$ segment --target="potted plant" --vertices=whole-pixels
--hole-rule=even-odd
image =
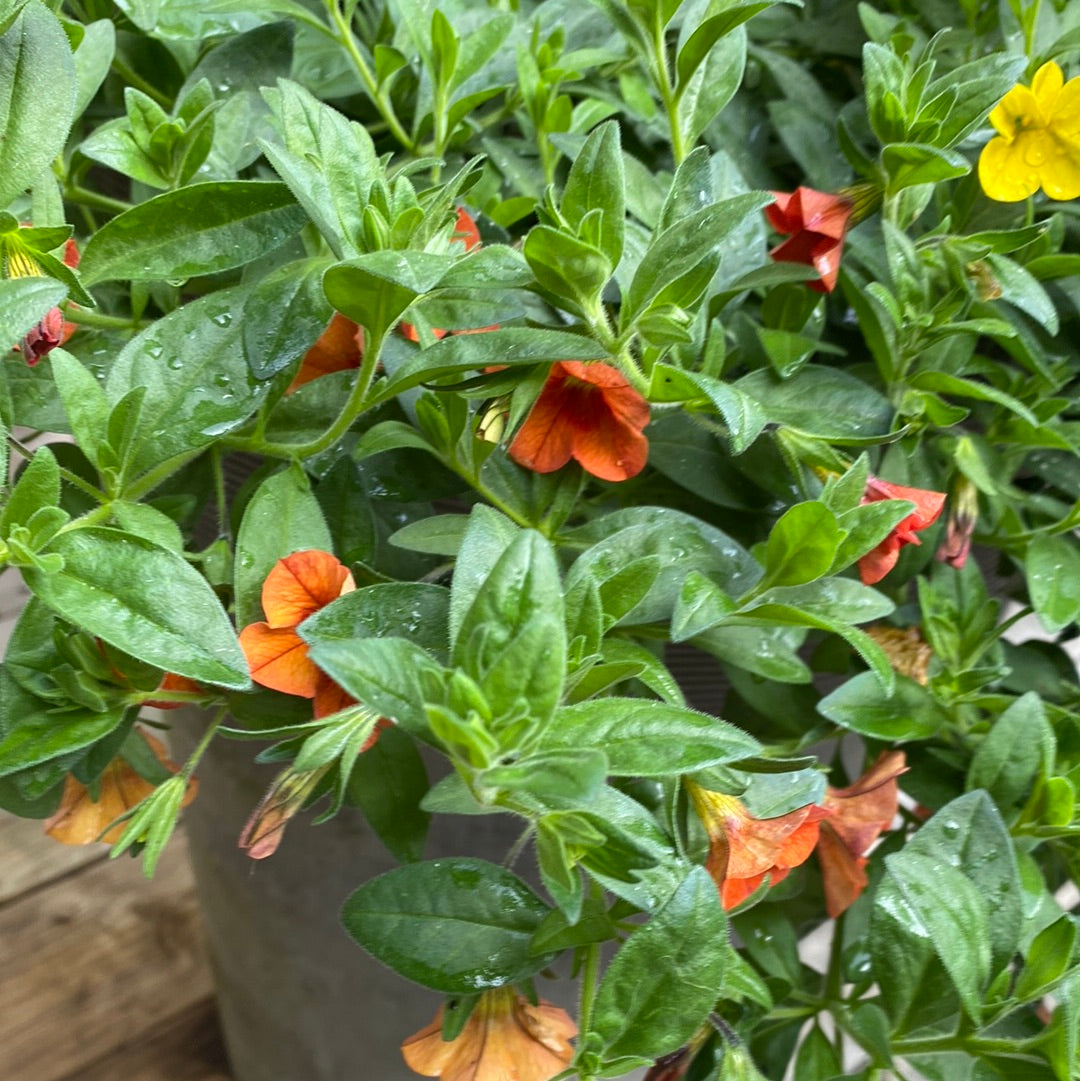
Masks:
[[[1077,308],[1080,111],[1076,6],[1042,0],[996,6],[651,0],[315,3],[15,3],[0,21],[0,337],[11,342],[0,401],[13,470],[0,517],[2,564],[32,591],[0,668],[0,804],[69,842],[104,840],[152,870],[187,803],[239,1081],[423,1074],[451,1081],[549,1081],[552,1077],[781,1078],[1057,1079],[1080,1078],[1080,971],[1076,907],[1080,699],[1073,656],[1080,607]],[[400,1027],[398,997],[361,1001],[373,958],[423,991],[427,1026]],[[232,947],[254,948],[266,987],[253,992]],[[325,961],[308,931],[340,910]],[[798,950],[811,931],[829,943],[817,971]],[[258,892],[292,859],[301,882]],[[171,757],[153,732],[173,728]]]

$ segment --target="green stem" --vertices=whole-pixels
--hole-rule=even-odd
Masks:
[[[681,95],[674,89],[668,69],[667,50],[661,12],[661,6],[657,4],[657,12],[653,28],[652,42],[653,54],[651,67],[653,79],[662,99],[670,128],[673,159],[677,168],[687,156],[688,151],[678,115],[678,106]]]
[[[217,508],[219,537],[229,537],[229,513],[222,460],[222,448],[220,444],[214,444],[212,448],[211,459]]]
[[[118,213],[122,213],[132,208],[133,204],[89,190],[77,185],[71,185],[65,189],[65,198],[71,201],[85,204]]]
[[[95,508],[80,517],[69,522],[60,529],[57,534],[64,533],[95,525],[108,520],[113,510],[111,502],[107,502]]]
[[[222,706],[202,737],[182,769],[180,775],[185,781],[191,777],[201,758],[212,741],[225,718],[227,711],[227,706]]]
[[[337,0],[324,0],[325,7],[337,31],[336,37],[348,54],[369,96],[394,136],[403,147],[411,153],[416,151],[415,143],[405,130],[398,118],[390,100],[379,88],[374,75],[358,46],[350,24],[345,18]]]
[[[204,448],[197,448],[169,460],[154,469],[149,471],[136,481],[125,486],[122,493],[124,499],[133,502],[137,501],[147,494],[200,454]]]
[[[111,64],[112,70],[130,85],[138,89],[152,99],[164,109],[172,109],[172,101],[152,84],[145,80],[119,57],[114,57]]]
[[[382,346],[387,334],[385,330],[377,336],[371,336],[370,344],[365,343],[364,354],[357,378],[336,419],[322,435],[305,443],[278,443],[264,440],[255,436],[224,438],[221,442],[226,447],[292,460],[300,460],[317,454],[333,446],[347,431],[364,410],[364,404],[378,365]]]
[[[100,504],[108,501],[104,493],[94,487],[81,477],[61,465],[58,470],[61,478]],[[28,461],[33,458],[35,452],[24,445],[14,437],[9,435],[7,439],[8,446]]]
[[[68,304],[64,310],[64,318],[68,321],[77,325],[107,329],[120,329],[135,332],[144,327],[150,325],[151,320],[134,320],[130,317],[114,316],[85,309],[76,305]]]
[[[578,1014],[579,1031],[583,1039],[589,1031],[594,1003],[599,980],[600,948],[599,943],[590,943],[586,948],[581,987],[581,995]]]

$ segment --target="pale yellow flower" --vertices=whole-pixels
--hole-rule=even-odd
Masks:
[[[983,190],[990,198],[1005,202],[1018,202],[1042,189],[1051,199],[1068,200],[1080,196],[1080,76],[1065,82],[1063,73],[1055,62],[1049,61],[1038,70],[1030,88],[1019,84],[1010,90],[990,114],[989,120],[999,134],[986,143],[979,160],[978,173]]]

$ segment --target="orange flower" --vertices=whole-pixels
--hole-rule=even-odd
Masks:
[[[590,474],[604,480],[623,481],[641,472],[647,462],[648,444],[643,432],[650,419],[649,404],[617,369],[600,362],[556,361],[540,394],[509,448],[509,455],[521,465],[540,473],[549,473],[561,468],[573,457]]]
[[[904,752],[888,751],[882,753],[866,772],[851,786],[841,789],[828,786],[824,803],[830,817],[821,823],[818,853],[822,869],[827,913],[833,919],[853,904],[867,884],[865,854],[881,833],[888,828],[898,810],[898,776],[907,771]]]
[[[262,591],[262,604],[267,620],[248,625],[241,632],[239,638],[255,682],[283,693],[314,699],[315,718],[326,716],[352,701],[337,685],[310,660],[307,646],[296,631],[304,620],[338,597],[357,588],[349,570],[331,554],[317,550],[305,550],[279,560],[266,578]]]
[[[791,869],[806,861],[818,841],[820,819],[828,812],[811,804],[776,818],[755,820],[737,798],[703,788],[692,781],[686,781],[687,792],[708,834],[710,845],[705,867],[720,889],[723,908],[730,909],[741,903],[758,888],[768,875],[772,886],[784,879]]]
[[[77,331],[77,325],[65,320],[59,307],[53,307],[24,337],[21,343],[12,348],[21,351],[27,364],[33,366],[56,347],[65,343]],[[10,248],[6,254],[4,270],[7,277],[46,276],[32,256],[24,248]],[[74,240],[69,238],[64,244],[63,263],[73,269],[79,265],[80,254]]]
[[[458,1036],[447,1042],[441,1038],[442,1006],[431,1024],[403,1042],[402,1052],[408,1067],[423,1076],[438,1077],[443,1081],[546,1081],[562,1072],[573,1058],[574,1052],[568,1041],[578,1032],[575,1023],[564,1010],[542,1000],[536,1007],[507,986],[483,993]]]
[[[83,845],[98,841],[113,845],[124,830],[124,823],[107,828],[156,789],[156,785],[144,779],[123,758],[117,757],[106,767],[98,781],[98,794],[96,800],[87,787],[69,775],[66,780],[61,802],[57,810],[45,823],[45,833],[62,843],[72,845]],[[180,768],[167,757],[164,745],[153,737],[139,730],[161,763],[174,773]],[[197,795],[198,782],[192,777],[186,789],[183,806],[187,806]]]
[[[776,202],[764,208],[767,220],[778,232],[792,235],[769,253],[774,260],[808,264],[817,270],[821,280],[807,283],[810,288],[820,292],[832,292],[836,285],[845,235],[855,208],[855,200],[841,193],[825,193],[801,185],[792,193],[772,192]]]
[[[917,533],[934,523],[942,512],[946,497],[944,493],[898,485],[870,476],[860,503],[866,504],[889,499],[908,500],[915,505],[914,511],[896,525],[887,537],[872,550],[859,559],[859,569],[862,582],[868,585],[878,582],[894,567],[898,559],[900,549],[906,544],[920,544]]]
[[[334,372],[358,368],[362,361],[364,339],[363,330],[360,326],[340,313],[335,313],[324,331],[305,355],[285,394],[292,394],[301,386],[319,377]]]

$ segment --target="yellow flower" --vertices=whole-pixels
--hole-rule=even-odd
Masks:
[[[417,1073],[447,1081],[547,1081],[561,1072],[573,1058],[573,1049],[568,1040],[576,1034],[576,1025],[565,1011],[544,1001],[534,1006],[507,986],[484,992],[458,1036],[449,1042],[441,1039],[442,1008],[432,1024],[407,1039],[401,1048],[408,1067]]]
[[[1030,88],[1020,85],[1015,86],[990,113],[989,120],[999,134],[986,144],[979,159],[978,172],[983,191],[992,199],[1005,202],[1019,202],[1041,189],[1052,199],[1067,200],[1080,196],[1080,76],[1065,82],[1061,68],[1051,60],[1038,70]]]

